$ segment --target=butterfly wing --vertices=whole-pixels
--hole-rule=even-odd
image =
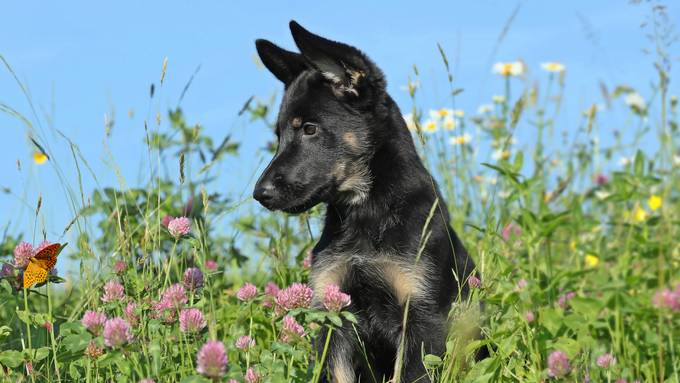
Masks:
[[[63,247],[60,243],[54,243],[44,248],[37,253],[29,262],[36,264],[47,271],[51,270],[55,265],[57,261],[57,257]]]
[[[46,281],[48,273],[47,269],[44,269],[31,259],[24,273],[23,278],[23,285],[25,289],[30,287],[37,283],[42,283]]]

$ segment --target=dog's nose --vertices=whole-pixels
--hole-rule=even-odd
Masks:
[[[272,182],[264,182],[257,185],[254,191],[253,196],[256,200],[262,203],[270,200],[274,197],[275,191],[274,186]]]

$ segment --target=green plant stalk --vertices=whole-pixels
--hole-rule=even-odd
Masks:
[[[58,362],[57,357],[56,343],[54,335],[54,322],[52,312],[52,305],[50,283],[48,279],[46,287],[47,291],[48,309],[48,317],[50,321],[51,328],[48,332],[50,337],[51,346],[52,350],[54,367],[58,382],[62,382],[61,381]]]

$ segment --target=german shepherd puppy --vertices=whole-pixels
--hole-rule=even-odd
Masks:
[[[380,382],[392,378],[401,343],[401,382],[430,382],[421,358],[425,354],[444,354],[447,334],[447,317],[453,301],[468,295],[467,279],[476,268],[450,224],[447,209],[435,183],[420,159],[399,108],[387,93],[384,74],[367,56],[354,47],[312,34],[293,20],[289,26],[300,54],[285,50],[266,40],[256,40],[256,47],[262,62],[286,87],[276,124],[278,149],[256,184],[253,196],[266,208],[295,214],[303,212],[320,203],[327,205],[324,229],[312,252],[311,285],[315,292],[314,305],[321,308],[326,285],[336,284],[352,298],[348,308],[358,319],[357,325],[348,322],[332,332],[324,368],[325,380],[335,382]],[[321,356],[327,333],[322,333],[315,343]],[[406,326],[402,326],[407,308]]]

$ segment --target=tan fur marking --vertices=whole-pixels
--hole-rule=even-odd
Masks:
[[[322,300],[327,286],[331,284],[335,284],[341,286],[347,271],[347,264],[344,262],[339,262],[326,266],[327,265],[322,266],[324,269],[317,272],[313,271],[310,277],[311,286],[314,292],[315,298],[320,301]]]
[[[333,383],[354,383],[354,371],[344,358],[336,358],[332,373]]]
[[[409,297],[418,297],[424,295],[426,289],[423,283],[423,275],[417,270],[411,270],[403,265],[391,261],[387,261],[381,264],[383,274],[386,281],[393,289],[400,304],[404,304]]]
[[[343,137],[343,141],[347,144],[350,149],[354,151],[359,151],[360,147],[358,140],[356,136],[353,132],[346,132]]]
[[[302,123],[302,118],[300,117],[296,117],[291,120],[291,126],[296,129],[301,127]]]

